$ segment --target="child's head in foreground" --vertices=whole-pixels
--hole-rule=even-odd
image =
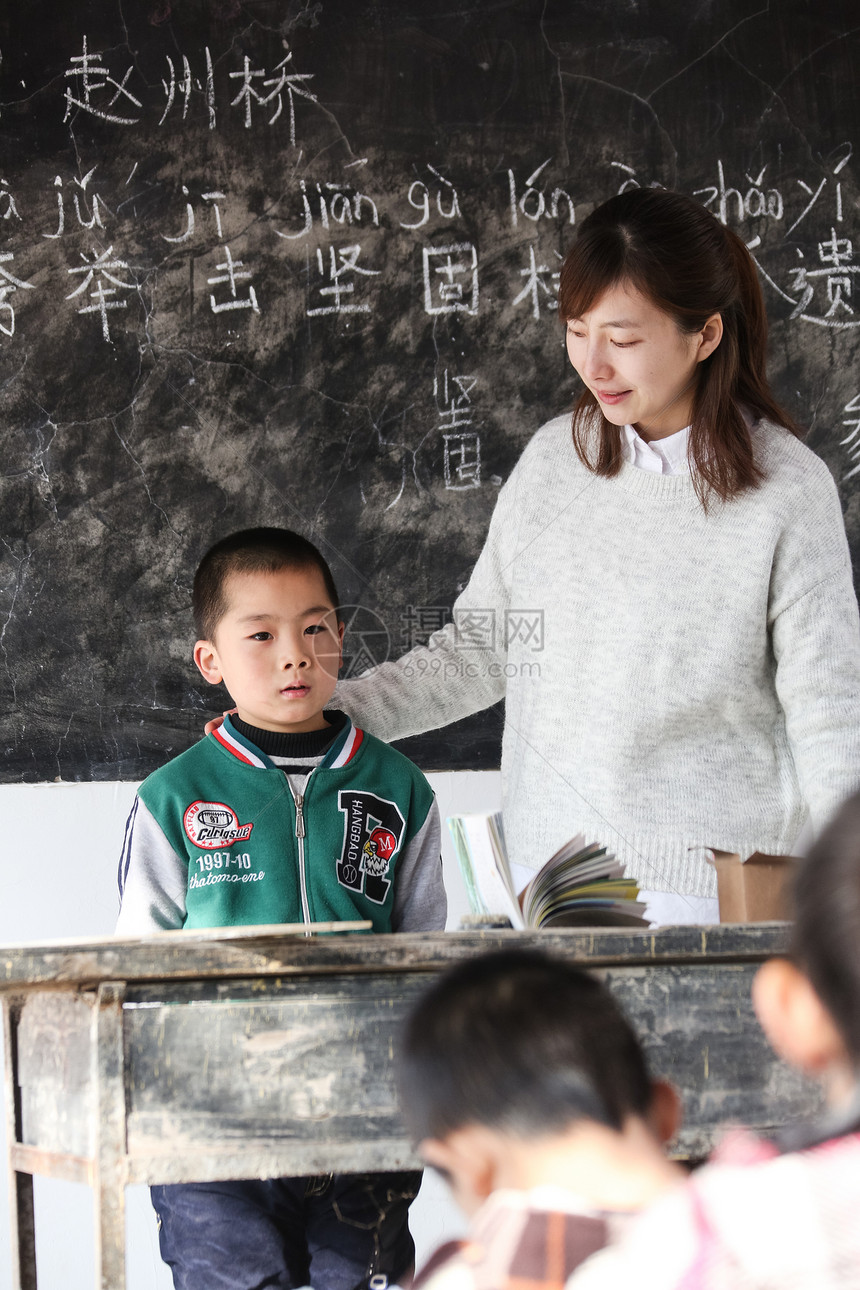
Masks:
[[[853,1099],[860,1070],[860,794],[855,794],[843,805],[800,866],[795,883],[795,919],[788,957],[771,960],[760,969],[754,984],[754,1001],[760,1022],[777,1052],[793,1065],[823,1081],[828,1102],[836,1109]]]
[[[562,1184],[609,1208],[637,1207],[642,1193],[642,1174],[649,1172],[662,1182],[665,1162],[661,1145],[675,1133],[678,1121],[677,1099],[668,1085],[652,1081],[638,1040],[607,988],[587,972],[537,951],[505,951],[467,960],[439,978],[417,1004],[406,1025],[399,1059],[398,1082],[402,1112],[423,1159],[446,1176],[462,1209],[473,1213],[491,1191],[503,1186],[523,1190],[543,1184]],[[627,1166],[633,1154],[641,1171],[639,1178],[611,1178],[599,1167],[619,1148]]]
[[[198,638],[194,650],[194,661],[207,682],[225,685],[242,720],[260,729],[292,733],[321,729],[326,725],[322,712],[334,689],[341,660],[343,625],[339,620],[337,592],[328,565],[314,545],[292,530],[260,527],[231,534],[211,547],[200,562],[193,585],[193,609]]]

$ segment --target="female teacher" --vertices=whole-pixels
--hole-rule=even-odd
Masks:
[[[608,200],[585,220],[562,268],[559,299],[569,358],[585,386],[573,414],[555,418],[536,433],[501,491],[483,550],[450,624],[423,646],[338,688],[338,703],[377,736],[392,740],[442,726],[505,698],[502,774],[505,829],[511,861],[535,869],[577,831],[615,850],[644,888],[688,898],[712,896],[715,884],[702,848],[783,853],[791,848],[808,813],[817,827],[860,782],[860,627],[839,498],[828,468],[798,439],[798,429],[769,390],[765,374],[767,323],[755,269],[745,245],[691,197],[649,188]],[[543,652],[505,633],[509,610],[544,613]],[[463,637],[470,610],[494,613],[495,642]]]

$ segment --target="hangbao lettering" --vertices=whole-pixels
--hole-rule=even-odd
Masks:
[[[358,864],[362,842],[362,836],[364,824],[364,810],[362,802],[357,799],[353,799],[350,805],[349,845],[346,858],[348,863],[352,865]]]
[[[341,790],[338,797],[339,807],[344,817],[344,835],[341,854],[336,861],[337,878],[340,885],[362,894],[375,904],[383,905],[391,886],[391,870],[405,827],[405,820],[396,804],[369,792],[358,790]]]

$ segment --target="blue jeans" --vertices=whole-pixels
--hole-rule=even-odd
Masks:
[[[407,1224],[408,1208],[420,1185],[420,1172],[288,1178],[260,1181],[233,1181],[153,1186],[150,1194],[159,1219],[159,1238],[162,1257],[172,1270],[175,1290],[290,1290],[310,1284],[316,1290],[353,1290],[367,1286],[371,1277],[383,1273],[391,1284],[410,1272],[414,1261],[414,1246]]]

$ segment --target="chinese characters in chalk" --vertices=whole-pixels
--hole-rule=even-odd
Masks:
[[[479,291],[477,250],[472,243],[466,242],[436,247],[424,247],[423,254],[424,307],[427,314],[467,313],[474,315],[478,312]]]
[[[91,53],[88,49],[87,36],[83,35],[82,54],[73,56],[64,76],[69,83],[65,90],[65,114],[62,120],[67,121],[79,110],[107,122],[125,126],[134,125],[141,119],[142,103],[127,86],[135,67],[130,62],[120,80],[115,79],[104,64],[100,53]]]
[[[127,262],[113,257],[113,247],[111,246],[100,254],[94,247],[91,261],[85,255],[81,256],[83,263],[68,270],[69,275],[85,274],[79,285],[67,295],[66,299],[74,299],[83,295],[85,299],[91,299],[94,303],[81,305],[76,311],[80,314],[99,313],[103,338],[108,343],[111,339],[108,316],[109,311],[127,309],[127,299],[118,297],[118,291],[134,291],[138,285],[133,281],[129,282],[115,275],[130,272]],[[94,282],[93,291],[88,291]]]
[[[7,269],[2,266],[14,259],[13,253],[2,253],[0,257],[0,332],[9,337],[13,337],[15,330],[15,309],[11,300],[12,295],[18,290],[34,290],[34,284],[26,282],[15,276]]]
[[[356,285],[363,277],[378,277],[380,271],[363,267],[358,263],[362,250],[359,244],[342,247],[329,246],[327,257],[319,247],[316,252],[316,265],[319,275],[311,289],[323,303],[314,306],[308,305],[306,312],[308,317],[331,314],[370,313],[370,304],[356,298]]]
[[[290,137],[290,143],[295,146],[296,138],[295,97],[299,96],[316,104],[317,98],[304,83],[312,79],[312,74],[306,73],[299,74],[290,69],[293,54],[289,52],[268,74],[265,69],[251,68],[251,59],[244,55],[242,71],[230,72],[230,79],[240,82],[240,87],[230,107],[242,106],[245,126],[248,130],[252,127],[253,107],[271,109],[266,123],[271,127],[282,116],[285,94],[288,102]]]
[[[481,484],[481,450],[480,437],[474,427],[472,396],[477,384],[477,377],[470,375],[461,376],[450,374],[446,368],[441,377],[434,378],[434,397],[437,410],[438,425],[442,435],[444,456],[443,461],[445,490],[460,491],[479,488]]]
[[[541,306],[554,313],[558,307],[557,295],[559,290],[561,255],[558,251],[553,252],[554,265],[537,263],[533,242],[529,247],[529,264],[519,272],[525,280],[525,284],[513,301],[514,307],[526,302],[530,305],[531,316],[536,320],[541,317]]]
[[[849,428],[849,433],[841,441],[841,446],[845,447],[852,466],[843,477],[843,481],[847,481],[860,473],[860,394],[853,397],[844,407],[843,414],[848,412],[849,418],[843,419],[842,426]]]
[[[215,63],[208,45],[201,53],[196,69],[186,52],[165,54],[166,72],[160,79],[160,92],[145,80],[128,55],[91,49],[87,34],[83,34],[80,53],[73,54],[64,73],[64,122],[73,122],[79,114],[116,126],[133,127],[158,112],[157,127],[176,122],[185,123],[191,118],[194,95],[198,95],[210,130],[217,128],[217,98],[221,86],[216,81]],[[242,54],[238,67],[218,72],[224,85],[223,96],[226,106],[235,111],[248,131],[260,124],[270,128],[282,119],[286,123],[291,147],[297,144],[297,99],[315,105],[319,101],[309,85],[314,73],[297,71],[293,63],[293,52],[287,47],[283,56],[269,68],[256,65],[248,54]]]
[[[860,325],[860,318],[855,311],[853,286],[860,267],[856,264],[852,240],[847,237],[839,237],[835,228],[831,228],[830,236],[826,241],[818,243],[817,267],[799,266],[792,271],[792,290],[800,295],[791,317],[833,328],[855,327]]]

